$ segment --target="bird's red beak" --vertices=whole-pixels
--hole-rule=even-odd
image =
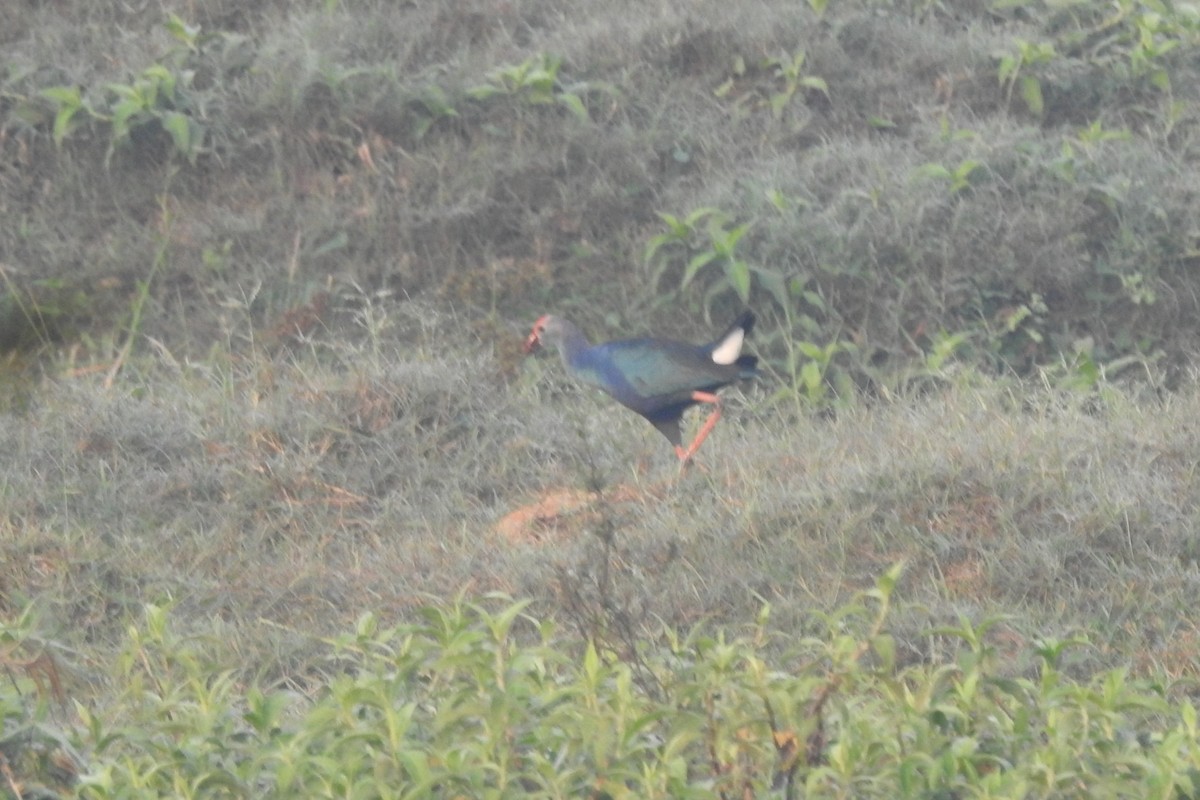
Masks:
[[[540,349],[541,345],[540,339],[537,331],[533,330],[526,338],[523,345],[523,352],[526,354],[530,354]]]
[[[523,353],[528,354],[534,353],[542,347],[541,335],[544,331],[548,314],[538,319],[533,326],[530,333],[526,338],[523,345]]]

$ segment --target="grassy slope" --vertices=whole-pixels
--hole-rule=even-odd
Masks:
[[[909,561],[901,596],[912,604],[897,621],[909,648],[920,650],[918,631],[931,624],[1010,613],[1013,633],[1022,640],[1091,628],[1105,644],[1091,656],[1099,666],[1129,661],[1188,673],[1195,631],[1186,614],[1195,585],[1195,400],[1180,397],[1138,405],[1119,394],[1100,404],[1019,397],[1026,391],[991,385],[953,387],[935,396],[902,400],[824,421],[737,406],[704,451],[708,470],[671,485],[668,453],[650,428],[588,397],[571,404],[454,375],[488,369],[478,358],[432,356],[418,366],[389,349],[376,361],[358,351],[340,367],[306,365],[158,368],[141,377],[147,393],[116,391],[101,396],[73,381],[50,388],[40,409],[2,431],[6,467],[4,528],[10,602],[34,596],[44,617],[69,640],[110,643],[144,601],[172,598],[200,630],[217,623],[235,649],[272,672],[288,671],[311,645],[303,633],[332,632],[368,608],[390,615],[463,587],[540,598],[543,613],[568,600],[596,604],[597,531],[618,531],[613,592],[647,625],[742,620],[767,600],[783,628],[802,629],[808,611],[834,609],[893,561]],[[547,491],[592,483],[607,487],[603,524],[581,512],[561,515],[548,530],[532,527],[515,547],[493,528],[497,518]],[[296,629],[300,636],[282,635],[265,621]],[[631,452],[645,471],[628,466]]]
[[[103,664],[143,602],[173,600],[180,623],[248,673],[300,684],[322,649],[314,637],[342,630],[366,608],[396,618],[429,598],[497,590],[534,598],[538,612],[619,643],[660,624],[740,623],[767,600],[781,632],[804,633],[814,610],[832,610],[898,559],[909,561],[892,620],[904,660],[942,660],[953,643],[919,635],[928,626],[1008,614],[995,636],[1018,671],[1037,637],[1092,630],[1098,645],[1075,656],[1079,672],[1127,662],[1144,671],[1194,675],[1196,393],[1190,384],[1164,397],[1134,388],[1084,396],[953,370],[922,391],[900,379],[940,329],[970,333],[963,357],[988,371],[1003,357],[1019,371],[1078,345],[1098,361],[1126,356],[1183,366],[1195,333],[1195,54],[1185,46],[1171,57],[1172,94],[1120,70],[1121,45],[1059,41],[1061,56],[1039,73],[1047,107],[1040,119],[996,81],[996,51],[1104,23],[1103,9],[988,11],[983,3],[913,9],[901,4],[832,3],[823,20],[791,3],[727,4],[541,3],[357,5],[353,13],[262,9],[197,3],[195,23],[230,35],[189,53],[164,33],[158,15],[103,3],[6,9],[7,103],[0,205],[21,223],[0,229],[0,264],[9,302],[52,318],[44,384],[5,390],[27,407],[0,418],[0,609],[12,615],[33,599],[44,636],[73,648],[79,696],[104,695]],[[670,453],[643,422],[567,384],[550,361],[517,366],[516,344],[533,314],[551,306],[571,314],[599,337],[631,328],[706,337],[700,311],[720,316],[740,304],[715,266],[678,292],[683,247],[656,271],[640,264],[659,217],[710,205],[753,225],[738,251],[807,290],[786,310],[757,278],[751,302],[763,312],[762,351],[786,375],[786,340],[855,341],[838,368],[890,396],[818,416],[798,401],[769,401],[776,384],[748,391],[703,449],[707,469],[673,485]],[[36,91],[49,85],[87,85],[102,105],[105,82],[128,83],[155,61],[197,70],[190,92],[209,135],[194,167],[177,158],[160,130],[112,151],[105,122],[82,123],[57,150]],[[552,102],[467,97],[495,69],[542,53],[564,58]],[[500,518],[551,491],[604,486],[600,507],[561,515],[516,546],[493,528]],[[829,91],[801,90],[775,117],[765,104],[781,85],[760,59],[799,52]],[[959,192],[922,168],[982,164]],[[303,338],[290,335],[320,291],[331,297]],[[587,103],[586,124],[555,98],[570,89]],[[1090,141],[1078,131],[1094,122],[1126,135]],[[456,109],[422,131],[439,96]]]

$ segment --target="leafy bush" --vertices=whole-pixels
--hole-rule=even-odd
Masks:
[[[586,122],[589,117],[587,109],[578,92],[586,90],[587,86],[564,86],[558,76],[561,65],[561,58],[544,54],[521,63],[494,69],[488,76],[488,83],[469,89],[468,96],[476,100],[485,101],[498,97],[517,98],[531,105],[563,105],[580,120]]]
[[[589,645],[560,641],[553,624],[526,616],[525,605],[496,596],[427,607],[420,623],[381,628],[375,615],[362,616],[354,633],[333,641],[327,671],[311,694],[243,685],[234,672],[207,659],[204,643],[175,636],[165,608],[150,607],[118,662],[119,700],[106,710],[79,709],[86,726],[81,735],[94,763],[82,780],[81,797],[179,797],[628,797],[632,798],[1105,796],[1169,798],[1194,791],[1200,736],[1193,704],[1169,702],[1170,687],[1132,680],[1120,669],[1075,683],[1056,666],[1071,641],[1041,644],[1037,675],[1011,678],[998,669],[987,623],[935,630],[928,635],[960,641],[959,655],[953,663],[902,665],[885,625],[899,569],[893,569],[854,601],[817,621],[821,632],[787,644],[783,657],[770,657],[769,607],[743,635],[697,630],[684,637],[668,630],[641,655],[653,666],[653,682],[637,681],[629,666]]]
[[[66,736],[51,721],[52,711],[65,703],[63,679],[55,653],[58,645],[39,636],[33,606],[27,606],[22,612],[11,619],[0,618],[0,663],[6,680],[0,683],[0,796],[3,800],[31,798],[46,800],[63,796],[72,789],[84,760],[68,742]]]
[[[53,141],[60,146],[79,129],[97,126],[108,130],[110,156],[116,148],[128,146],[137,138],[143,145],[158,133],[165,134],[172,152],[195,164],[197,157],[208,150],[207,106],[212,96],[195,84],[200,65],[212,60],[211,52],[225,53],[242,41],[241,37],[225,34],[202,35],[200,29],[171,14],[163,26],[176,45],[164,55],[160,63],[151,64],[125,82],[110,82],[102,86],[55,85],[42,88],[36,97],[24,98],[14,111],[14,117],[36,124],[41,120],[37,102],[49,103]]]

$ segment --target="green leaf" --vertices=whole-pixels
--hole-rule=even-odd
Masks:
[[[807,357],[814,360],[823,360],[825,355],[824,349],[814,343],[805,341],[799,341],[794,344],[800,352]]]
[[[122,141],[128,134],[131,127],[130,120],[137,114],[143,110],[142,104],[134,99],[129,99],[118,103],[113,107],[111,120],[112,136],[114,142]]]
[[[176,83],[176,76],[162,65],[156,64],[149,67],[142,73],[141,80],[150,90],[148,105],[152,106],[156,104],[158,92],[161,91],[168,99],[173,100]]]
[[[885,634],[880,634],[871,641],[872,648],[879,658],[881,667],[885,671],[891,670],[895,663],[895,641],[892,636]]]
[[[1006,55],[1001,57],[997,72],[1000,85],[1006,84],[1014,77],[1022,62],[1019,58],[1012,55]]]
[[[933,163],[928,163],[916,168],[914,173],[917,177],[938,179],[952,181],[953,179],[953,174],[948,168],[941,164]]]
[[[644,254],[643,259],[648,265],[652,262],[658,250],[666,244],[675,241],[674,237],[665,234],[654,237],[648,242]]]
[[[876,586],[879,592],[886,596],[890,596],[898,582],[903,572],[904,566],[904,562],[897,562],[888,568],[886,572],[877,579]]]
[[[710,224],[708,233],[712,246],[713,251],[720,256],[726,258],[732,258],[734,250],[738,242],[750,228],[750,223],[746,223],[728,230],[724,230],[720,227],[722,223],[714,219]]]
[[[780,272],[760,267],[754,267],[753,269],[761,286],[769,293],[781,310],[790,307],[790,298],[785,277]]]
[[[195,48],[196,39],[202,29],[198,26],[190,25],[174,13],[170,13],[164,27],[171,36],[184,44],[191,49]]]
[[[56,114],[52,130],[52,136],[56,145],[61,146],[61,145],[72,126],[72,121],[79,107],[70,107],[64,106]]]
[[[193,152],[191,121],[189,117],[179,112],[172,111],[165,114],[161,119],[162,126],[171,136],[175,147],[178,152],[190,158]]]
[[[685,289],[690,283],[699,271],[717,257],[716,253],[710,250],[697,254],[689,261],[680,284],[680,289]]]
[[[749,301],[751,283],[749,266],[742,260],[727,260],[725,267],[726,277],[744,305]]]
[[[480,85],[468,89],[466,93],[470,99],[481,100],[486,100],[498,94],[503,93],[502,89],[494,85]]]
[[[694,229],[701,219],[708,217],[723,221],[728,218],[718,209],[710,207],[702,207],[694,210],[685,217],[684,222],[689,230]]]
[[[667,224],[670,232],[677,234],[682,231],[686,231],[687,226],[676,217],[668,213],[662,212],[656,212],[662,221]]]
[[[800,370],[800,377],[802,382],[809,394],[810,398],[814,398],[819,396],[819,390],[822,381],[822,377],[820,365],[815,361],[807,361]]]
[[[52,130],[52,135],[56,145],[60,146],[71,129],[76,114],[83,106],[81,94],[78,87],[57,86],[45,88],[41,92],[42,96],[52,101],[58,106]]]
[[[583,674],[587,678],[589,686],[594,687],[598,685],[600,668],[600,658],[593,642],[589,641],[584,655],[583,664]]]
[[[511,603],[494,615],[483,617],[489,628],[495,641],[500,642],[507,638],[512,625],[515,620],[533,600],[527,599]]]
[[[52,100],[60,105],[68,105],[77,107],[81,105],[81,95],[79,87],[57,86],[41,89],[41,95]]]
[[[799,285],[800,290],[799,294],[805,302],[823,311],[826,310],[826,304],[824,298],[816,291],[804,289],[802,284]]]
[[[430,769],[428,756],[423,752],[416,750],[403,750],[393,756],[404,771],[407,784],[415,784],[422,785],[431,781],[432,777]]]
[[[747,222],[730,230],[728,238],[729,245],[731,249],[744,235],[752,226],[752,222]]]
[[[828,98],[829,94],[827,83],[824,79],[814,76],[809,76],[801,79],[800,84],[806,88],[819,91]]]
[[[1022,95],[1030,111],[1037,116],[1042,116],[1044,111],[1044,102],[1040,82],[1036,77],[1030,76],[1024,76],[1021,81],[1022,87]]]
[[[378,617],[373,613],[368,611],[361,614],[356,621],[355,628],[355,634],[357,638],[364,639],[374,637],[378,629]]]
[[[565,105],[579,120],[585,122],[590,119],[587,109],[578,95],[571,93],[559,94],[558,100],[561,104]]]

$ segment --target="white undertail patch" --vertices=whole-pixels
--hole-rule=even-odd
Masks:
[[[713,349],[711,356],[714,363],[721,365],[731,365],[738,359],[745,337],[745,331],[741,328],[735,328]]]

